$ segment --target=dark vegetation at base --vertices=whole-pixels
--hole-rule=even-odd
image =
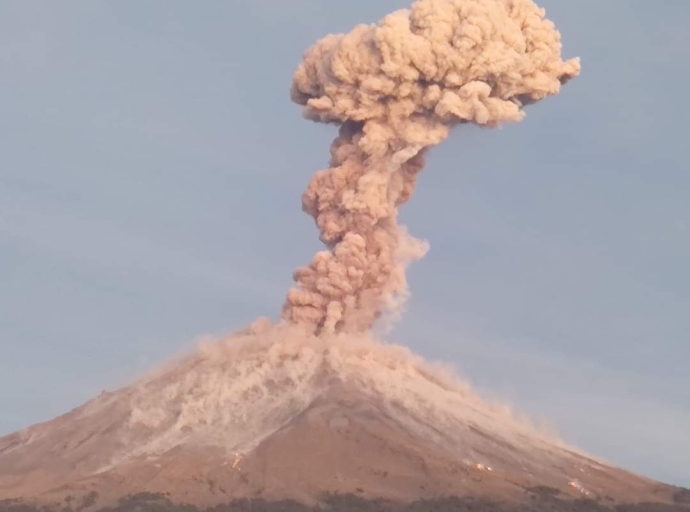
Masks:
[[[684,504],[690,505],[690,489],[682,488],[678,488],[673,497],[675,503]]]
[[[315,507],[308,506],[292,501],[268,501],[261,499],[242,499],[204,509],[188,504],[173,503],[162,493],[141,493],[124,497],[114,506],[100,508],[95,512],[690,512],[690,507],[680,503],[690,503],[690,490],[680,488],[674,497],[675,505],[644,503],[624,505],[612,505],[590,499],[574,500],[559,498],[560,491],[549,487],[539,486],[527,490],[532,502],[524,505],[498,503],[482,499],[453,497],[434,500],[423,500],[408,504],[396,504],[383,500],[370,500],[354,495],[326,495],[323,500],[323,504]],[[79,500],[69,497],[61,504],[38,506],[19,500],[0,501],[0,512],[79,512],[94,504],[97,496],[93,493]]]

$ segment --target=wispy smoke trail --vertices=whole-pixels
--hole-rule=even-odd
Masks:
[[[340,125],[339,135],[332,144],[330,167],[315,174],[303,196],[303,209],[314,217],[327,250],[317,253],[310,265],[294,272],[296,286],[289,290],[282,317],[315,333],[365,332],[382,313],[396,309],[407,297],[405,267],[425,254],[428,245],[410,236],[397,222],[398,206],[407,201],[414,191],[416,177],[423,167],[425,150],[442,142],[454,125],[469,122],[492,128],[505,121],[520,121],[524,115],[522,107],[559,92],[561,85],[580,73],[579,59],[562,61],[560,35],[543,11],[530,0],[416,0],[410,9],[394,12],[375,25],[358,25],[348,34],[328,35],[307,51],[295,74],[291,93],[293,101],[304,106],[304,116],[312,120]]]

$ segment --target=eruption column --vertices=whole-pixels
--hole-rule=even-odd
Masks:
[[[523,107],[559,92],[561,85],[580,73],[579,59],[562,60],[560,34],[533,0],[416,0],[410,9],[394,12],[375,25],[358,25],[348,34],[328,35],[309,49],[294,75],[291,99],[302,106],[305,117],[314,121],[339,124],[339,135],[332,144],[330,168],[316,173],[302,197],[303,209],[314,218],[327,249],[316,254],[310,265],[294,271],[296,286],[289,290],[282,317],[314,333],[365,332],[382,313],[398,311],[407,296],[406,265],[424,255],[428,245],[410,236],[397,221],[398,206],[407,201],[414,191],[416,179],[424,164],[424,151],[444,141],[453,125],[469,122],[492,128],[506,121],[520,121],[524,116]]]

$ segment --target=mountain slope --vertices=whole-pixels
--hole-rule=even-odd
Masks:
[[[207,343],[192,355],[172,362],[130,386],[100,396],[65,415],[0,439],[0,499],[19,499],[40,504],[88,501],[90,509],[114,504],[127,495],[161,493],[173,502],[210,506],[244,498],[274,501],[288,499],[309,505],[322,501],[327,493],[351,494],[363,499],[386,499],[395,504],[457,496],[509,503],[526,503],[538,488],[568,499],[587,498],[610,504],[646,502],[673,503],[674,489],[611,467],[576,452],[557,439],[542,434],[510,414],[505,407],[486,404],[447,372],[423,362],[405,349],[362,338],[333,337],[329,339],[310,337],[295,329],[262,322],[223,341]]]

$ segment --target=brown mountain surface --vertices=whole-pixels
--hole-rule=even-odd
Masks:
[[[269,504],[291,499],[293,506],[314,507],[340,495],[359,502],[405,506],[423,500],[480,500],[472,502],[524,506],[539,498],[579,504],[581,500],[609,507],[626,503],[681,504],[683,491],[620,470],[586,456],[515,418],[505,407],[486,404],[449,373],[421,361],[405,349],[361,338],[323,340],[288,328],[259,324],[253,328],[222,341],[208,343],[190,356],[176,360],[130,386],[100,396],[65,415],[0,439],[0,499],[8,510],[21,504],[91,510],[116,506],[122,499],[164,499],[168,507],[185,502],[202,508],[248,500]]]

